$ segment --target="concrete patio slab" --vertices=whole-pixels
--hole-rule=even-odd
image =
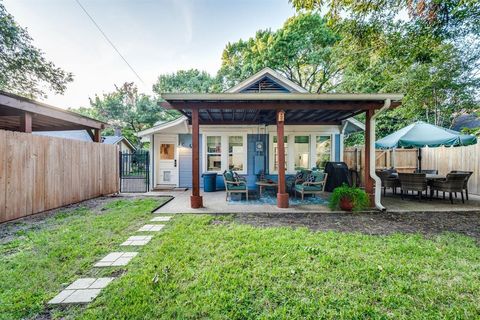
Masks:
[[[260,205],[256,204],[250,204],[244,201],[240,202],[229,202],[225,201],[225,191],[210,192],[202,193],[204,208],[196,209],[190,208],[190,199],[191,191],[180,192],[149,192],[148,195],[153,195],[157,194],[161,196],[170,195],[176,197],[153,213],[158,214],[191,213],[206,214],[204,213],[216,214],[226,214],[230,213],[234,214],[251,213],[331,213],[332,211],[325,205],[318,204],[314,205],[292,205],[288,208],[283,209],[279,208],[275,205],[265,204]],[[462,204],[461,199],[456,199],[453,205],[447,200],[433,198],[433,200],[426,199],[420,200],[411,196],[407,197],[403,201],[399,196],[387,192],[387,196],[382,196],[382,202],[389,212],[453,212],[480,211],[480,195],[469,194],[469,200]],[[322,197],[326,199],[330,198],[330,193],[326,193]]]
[[[138,230],[140,232],[156,232],[161,231],[164,226],[164,225],[157,224],[159,225],[146,224],[148,225],[145,225]]]
[[[93,266],[97,267],[101,267],[120,266],[124,266],[128,264],[130,260],[138,254],[137,252],[112,252],[103,258]]]
[[[152,236],[130,236],[126,241],[121,244],[121,246],[142,246],[147,244],[152,238]]]
[[[225,191],[209,192],[202,192],[204,208],[196,209],[190,208],[190,200],[191,190],[181,192],[164,192],[150,192],[147,194],[152,195],[156,194],[163,196],[169,195],[174,197],[174,199],[155,211],[156,214],[194,213],[223,213],[272,212],[307,212],[330,211],[326,205],[317,204],[315,205],[296,205],[289,208],[279,208],[274,204],[257,204],[253,201],[249,203],[242,201],[225,201]],[[329,194],[324,197],[328,198]]]
[[[105,277],[103,278],[82,278],[75,281],[62,291],[56,296],[47,303],[52,304],[67,304],[84,303],[88,303],[92,301],[101,291],[101,289],[105,288],[115,278],[111,277]]]
[[[171,220],[171,217],[169,216],[160,216],[159,217],[155,217],[149,221],[153,222],[166,222]]]

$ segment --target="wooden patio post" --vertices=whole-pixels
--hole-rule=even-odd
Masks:
[[[372,129],[370,124],[372,116],[374,115],[374,109],[368,109],[366,112],[365,140],[365,165],[364,170],[365,170],[364,174],[365,174],[364,178],[365,182],[365,192],[369,195],[371,207],[374,205],[374,184],[373,180],[370,175],[370,161],[375,161],[375,159],[370,159],[371,142],[370,139],[370,132]]]
[[[193,108],[192,111],[192,187],[191,204],[191,208],[203,208],[203,200],[200,194],[200,187],[199,156],[199,112],[197,108]]]
[[[101,141],[101,130],[99,129],[94,129],[94,142],[100,143]]]
[[[32,114],[29,112],[24,112],[20,117],[20,130],[21,132],[30,133],[32,132]]]
[[[285,192],[286,187],[285,170],[285,159],[284,136],[284,124],[285,112],[282,110],[278,110],[276,115],[277,129],[277,138],[278,160],[278,182],[277,205],[280,208],[289,208],[289,200],[288,193]]]

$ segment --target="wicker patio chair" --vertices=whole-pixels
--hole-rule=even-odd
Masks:
[[[400,181],[397,177],[392,175],[393,171],[391,170],[378,170],[376,171],[377,177],[378,175],[381,180],[381,184],[384,191],[384,195],[386,195],[386,189],[388,188],[392,188],[393,195],[394,194],[396,194],[397,188],[401,187],[400,186]]]
[[[323,193],[325,189],[325,185],[327,180],[328,174],[323,172],[318,171],[314,171],[310,173],[314,178],[313,182],[308,180],[311,180],[307,177],[305,182],[295,185],[295,197],[297,196],[297,192],[301,194],[301,199],[304,200],[304,194],[312,194],[314,195]]]
[[[404,192],[408,194],[408,190],[413,192],[417,191],[419,197],[421,200],[423,191],[427,192],[427,182],[425,173],[398,173],[399,178],[401,186],[401,196],[403,200]]]
[[[457,173],[468,174],[464,182],[463,188],[465,191],[466,200],[469,200],[468,191],[468,182],[473,173],[473,171],[464,171],[454,170],[450,172],[453,173]]]
[[[464,203],[464,197],[463,193],[464,187],[464,183],[468,176],[468,173],[448,173],[445,180],[437,180],[433,182],[432,187],[432,191],[430,192],[437,191],[443,191],[443,195],[445,199],[445,192],[449,192],[449,198],[451,203],[453,204],[453,200],[452,193],[461,192],[462,203]]]
[[[246,195],[246,199],[248,202],[248,189],[245,180],[236,180],[233,172],[231,171],[226,171],[223,173],[223,177],[226,191],[226,201],[228,201],[230,195],[230,200],[231,198],[231,194],[234,193],[243,193]]]

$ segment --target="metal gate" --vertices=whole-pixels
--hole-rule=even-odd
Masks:
[[[128,193],[146,192],[149,191],[149,151],[140,150],[133,153],[120,152],[119,157],[120,167],[120,191]]]

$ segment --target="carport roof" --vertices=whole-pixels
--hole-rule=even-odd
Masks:
[[[47,131],[95,129],[100,130],[108,126],[108,124],[67,110],[55,107],[30,99],[14,94],[0,91],[0,129],[18,131],[21,125],[21,118],[27,113],[32,114],[32,131]]]

